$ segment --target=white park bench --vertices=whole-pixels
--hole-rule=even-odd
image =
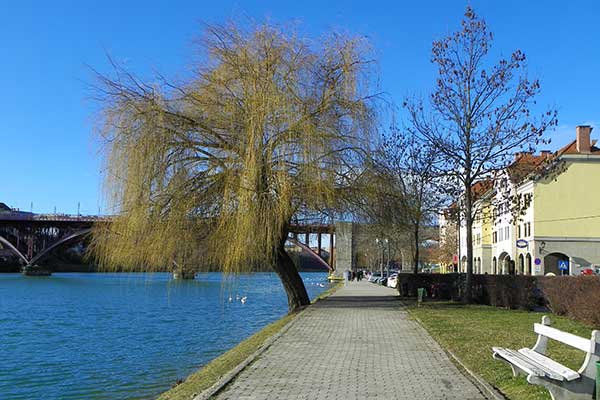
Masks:
[[[550,317],[544,316],[541,324],[534,323],[534,331],[539,335],[534,348],[524,348],[517,351],[503,348],[493,347],[493,358],[510,364],[515,377],[521,374],[527,375],[527,381],[531,384],[544,386],[550,393],[553,400],[570,399],[576,400],[583,399],[592,399],[595,385],[596,369],[596,362],[600,360],[600,332],[595,330],[592,332],[591,339],[586,339],[551,327]],[[585,359],[580,369],[575,371],[549,358],[545,355],[549,338],[578,349],[586,353]]]

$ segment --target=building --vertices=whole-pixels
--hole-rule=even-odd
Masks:
[[[452,204],[451,206],[442,210],[438,216],[439,233],[438,252],[438,261],[441,273],[447,273],[458,272],[459,262],[458,250],[459,246],[458,227],[458,208],[456,204]]]
[[[472,237],[473,243],[473,272],[481,274],[484,273],[491,273],[491,266],[490,262],[492,247],[492,235],[493,219],[492,197],[494,193],[494,180],[488,179],[475,183],[472,188],[474,202],[473,205],[473,233]],[[462,220],[459,237],[460,247],[460,272],[466,272],[467,265],[466,228]]]
[[[591,141],[591,126],[577,126],[576,139],[560,150],[555,155],[555,170],[531,176],[522,186],[532,185],[533,201],[531,213],[520,224],[521,236],[527,243],[527,249],[534,260],[534,274],[543,274],[551,272],[557,274],[564,272],[575,275],[585,268],[597,268],[600,264],[600,187],[600,148],[595,146],[596,141]]]
[[[491,179],[478,182],[472,189],[476,195],[473,231],[473,264],[475,273],[540,275],[549,273],[578,275],[584,268],[600,268],[600,170],[600,150],[591,139],[592,127],[578,125],[575,140],[554,153],[544,151],[540,154],[518,153],[510,165]],[[466,231],[463,223],[459,232],[459,245],[457,250],[460,260],[459,270],[466,271]],[[440,229],[447,229],[448,222],[440,217]]]

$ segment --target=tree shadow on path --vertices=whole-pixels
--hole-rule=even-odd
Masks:
[[[313,306],[317,308],[392,308],[397,309],[403,306],[398,297],[399,296],[391,296],[387,295],[379,296],[360,296],[331,296],[320,300]]]

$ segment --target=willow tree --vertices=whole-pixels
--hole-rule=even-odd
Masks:
[[[215,265],[226,273],[242,273],[260,265],[271,265],[283,283],[291,310],[310,303],[300,276],[284,246],[289,234],[290,224],[302,211],[334,210],[343,206],[368,143],[374,112],[369,94],[372,70],[366,43],[360,38],[331,35],[323,40],[311,41],[286,28],[265,24],[248,28],[228,24],[207,27],[198,45],[202,55],[189,80],[173,84],[160,76],[150,85],[117,66],[112,76],[100,75],[99,95],[103,108],[101,129],[104,146],[107,194],[116,216],[111,224],[96,228],[92,249],[101,265],[132,270],[161,270],[173,264],[185,269]]]

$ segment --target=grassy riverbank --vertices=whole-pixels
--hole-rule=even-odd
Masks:
[[[192,374],[182,383],[174,387],[160,396],[158,400],[190,400],[196,395],[209,388],[227,373],[231,371],[254,353],[270,338],[277,333],[297,316],[297,313],[292,313],[269,325],[220,356],[210,362],[196,372]],[[330,295],[338,289],[341,284],[337,284],[320,294],[312,303]]]
[[[514,378],[509,366],[492,358],[491,346],[514,348],[531,347],[535,344],[536,336],[533,332],[533,323],[540,322],[543,314],[528,312],[502,309],[486,306],[465,306],[453,303],[426,303],[421,307],[410,307],[409,311],[442,346],[451,352],[463,362],[465,366],[498,389],[510,400],[545,400],[551,398],[546,390],[538,386],[529,385],[524,377]],[[549,351],[550,357],[577,371],[585,358],[583,353],[568,346],[551,341]],[[589,339],[592,329],[581,323],[557,316],[550,315],[554,327]]]

